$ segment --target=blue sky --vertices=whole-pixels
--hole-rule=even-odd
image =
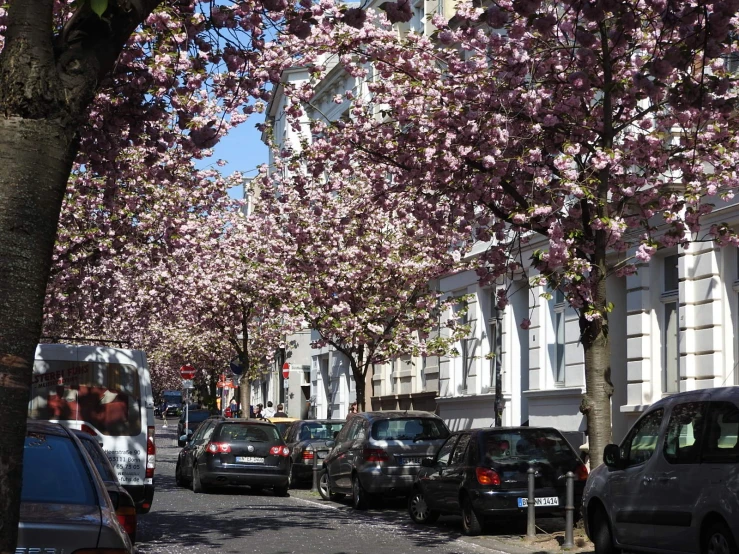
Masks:
[[[261,134],[254,126],[262,121],[264,117],[255,115],[254,116],[228,133],[213,149],[213,156],[198,163],[197,167],[206,167],[215,163],[219,158],[229,162],[226,166],[220,169],[225,176],[237,171],[241,171],[245,177],[252,177],[256,175],[256,168],[260,165],[268,162],[268,149],[261,141]],[[243,198],[243,187],[235,187],[228,192],[234,198]]]

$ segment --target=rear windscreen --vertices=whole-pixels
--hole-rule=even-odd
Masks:
[[[21,498],[23,502],[74,504],[95,505],[96,499],[92,482],[81,453],[71,439],[42,433],[29,433],[25,439],[23,465],[22,491]]]
[[[486,433],[483,439],[484,458],[494,461],[499,461],[512,458],[523,459],[549,459],[563,456],[572,457],[574,454],[572,449],[565,439],[555,431],[543,429],[524,430],[493,432]]]
[[[136,436],[141,434],[141,398],[138,369],[134,366],[115,363],[102,363],[50,360],[35,361],[34,371],[29,409],[29,419],[65,421],[85,421],[104,435],[115,436]]]
[[[376,440],[402,440],[443,439],[449,437],[449,431],[442,421],[432,418],[402,418],[404,419],[385,420],[381,420],[374,423],[372,427],[372,438]]]
[[[301,441],[306,440],[318,439],[319,440],[334,439],[343,426],[345,422],[326,422],[310,421],[301,424],[297,439]]]
[[[222,425],[219,431],[217,440],[221,442],[236,442],[240,441],[253,442],[280,442],[280,436],[276,427],[264,425],[257,425],[246,423],[227,423]]]

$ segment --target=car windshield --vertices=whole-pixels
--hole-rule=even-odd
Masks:
[[[380,420],[374,423],[372,430],[372,438],[376,440],[423,440],[444,439],[448,437],[449,432],[444,423],[437,419],[431,418],[400,418],[389,420]]]
[[[245,423],[226,423],[221,426],[218,436],[218,440],[224,442],[236,442],[240,441],[251,442],[279,442],[280,438],[277,428],[271,425],[260,425]]]
[[[561,457],[570,457],[574,455],[572,448],[560,434],[550,429],[525,429],[521,430],[487,432],[483,438],[483,448],[485,460],[497,462],[514,461],[541,459],[551,459]]]
[[[71,439],[43,433],[29,432],[25,440],[24,450],[21,500],[25,502],[71,504],[94,505],[96,498],[90,476],[80,452]]]
[[[342,428],[345,422],[329,422],[309,421],[301,424],[300,431],[298,435],[298,440],[307,440],[316,439],[320,440],[333,439]]]

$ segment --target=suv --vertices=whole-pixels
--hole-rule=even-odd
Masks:
[[[351,414],[337,437],[333,448],[324,460],[319,491],[325,500],[351,493],[354,509],[366,509],[373,497],[383,494],[406,495],[410,493],[423,459],[434,455],[450,434],[442,419],[432,413],[419,411],[383,411]]]
[[[594,543],[596,554],[610,554],[619,549],[644,549],[679,552],[736,553],[739,539],[739,498],[736,493],[739,486],[739,475],[736,470],[739,459],[739,387],[726,387],[679,393],[656,402],[640,417],[619,446],[609,444],[604,451],[604,463],[591,473],[584,492],[583,511],[587,534]]]

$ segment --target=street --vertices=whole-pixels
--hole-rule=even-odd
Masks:
[[[285,553],[320,554],[337,554],[386,552],[416,554],[431,552],[449,554],[502,552],[496,537],[462,537],[459,518],[443,518],[438,524],[424,528],[411,523],[405,511],[405,502],[398,500],[388,500],[384,510],[373,510],[363,513],[352,510],[347,503],[325,502],[307,489],[292,490],[287,498],[276,497],[268,490],[256,493],[247,488],[225,488],[210,494],[197,494],[175,485],[174,472],[178,448],[175,441],[175,426],[171,420],[167,429],[157,422],[157,471],[155,500],[150,514],[139,517],[138,547],[141,554],[206,552],[280,554]],[[506,547],[507,552],[521,554],[535,550]]]

